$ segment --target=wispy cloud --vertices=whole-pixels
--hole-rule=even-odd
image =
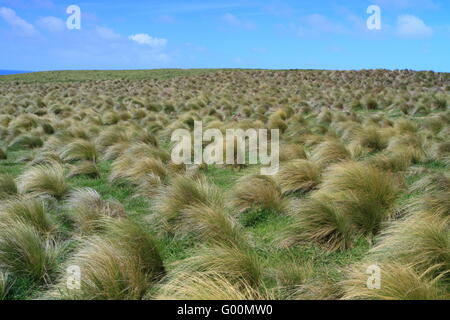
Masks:
[[[167,42],[168,42],[167,39],[160,38],[156,38],[144,33],[139,34],[131,35],[130,34],[129,39],[139,44],[149,46],[153,48],[160,48],[166,46]]]
[[[46,17],[44,17],[39,19],[36,23],[37,26],[48,31],[53,32],[60,32],[64,31],[66,27],[65,22],[61,19],[56,17],[50,16]]]
[[[34,26],[18,16],[15,11],[9,8],[4,7],[0,7],[0,16],[5,22],[11,26],[16,30],[22,35],[28,36],[32,36],[36,34],[37,32]]]
[[[320,14],[313,14],[302,17],[298,23],[291,23],[289,26],[290,30],[294,32],[298,36],[302,37],[307,36],[316,36],[326,34],[342,34],[347,32],[347,29],[342,25],[338,23],[332,21],[325,16]]]
[[[425,22],[419,18],[412,15],[403,15],[398,17],[397,22],[397,33],[399,36],[413,38],[420,38],[429,37],[433,35],[433,29],[425,24]]]

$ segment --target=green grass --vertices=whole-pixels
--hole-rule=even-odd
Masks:
[[[264,280],[269,288],[275,288],[274,270],[289,263],[302,264],[311,264],[315,277],[331,279],[336,282],[343,280],[345,268],[362,260],[372,246],[366,238],[356,238],[351,249],[330,253],[320,246],[313,243],[305,244],[291,248],[278,247],[277,236],[293,222],[291,217],[273,211],[261,210],[251,210],[239,216],[239,222],[244,226],[243,231],[248,235],[250,245],[263,262],[266,276]],[[152,199],[136,195],[135,187],[128,184],[113,184],[108,181],[111,170],[111,161],[103,161],[98,164],[101,176],[97,179],[79,177],[67,179],[71,187],[90,187],[99,192],[104,199],[116,199],[123,205],[130,219],[142,225],[148,233],[154,235],[162,258],[167,270],[171,270],[176,262],[194,255],[203,243],[190,237],[177,238],[159,234],[149,218],[154,211]],[[57,82],[76,82],[123,79],[130,80],[162,80],[206,74],[221,71],[220,69],[195,69],[189,70],[171,69],[153,70],[107,71],[60,71],[0,76],[0,82],[48,83]],[[259,166],[253,166],[240,169],[220,166],[210,166],[202,171],[210,181],[218,186],[225,194],[232,189],[239,178],[259,171]],[[30,151],[8,149],[8,160],[0,160],[0,174],[20,175],[26,168],[26,163],[17,161],[22,157],[27,155]],[[31,299],[38,296],[46,289],[34,285],[29,279],[17,278],[9,299]],[[415,194],[408,193],[406,188],[422,177],[424,173],[407,177],[404,191],[398,202],[399,206],[405,203]],[[448,171],[448,166],[441,162],[433,161],[415,165],[436,172]],[[59,207],[50,209],[62,225],[62,231],[69,233],[72,226],[64,221],[62,209]],[[382,110],[362,110],[357,113],[364,116],[381,113]],[[390,112],[388,118],[397,118],[401,113]],[[72,250],[77,244],[76,240],[69,240]],[[168,149],[169,145],[162,142],[162,148]]]
[[[151,70],[116,70],[100,71],[92,70],[86,71],[82,70],[70,71],[56,71],[40,72],[21,74],[0,76],[0,82],[19,81],[29,83],[69,82],[91,81],[119,79],[136,80],[152,79],[163,80],[183,76],[191,76],[220,71],[218,69],[155,69]]]
[[[258,255],[263,259],[265,267],[269,270],[290,261],[311,261],[315,270],[320,274],[332,275],[336,281],[342,278],[341,268],[360,260],[367,251],[369,247],[367,242],[362,240],[356,243],[353,249],[333,254],[329,254],[321,248],[315,245],[302,246],[288,249],[280,249],[275,244],[275,236],[284,228],[290,224],[290,218],[274,212],[254,211],[243,215],[240,219],[245,231],[251,235],[251,244]],[[164,262],[168,270],[172,269],[175,262],[192,256],[201,244],[188,237],[181,239],[158,235],[146,218],[152,211],[152,204],[150,199],[133,196],[135,191],[133,186],[111,184],[107,179],[111,169],[111,162],[99,162],[99,167],[101,175],[98,179],[79,177],[68,179],[71,187],[90,187],[98,191],[105,199],[114,198],[123,204],[129,217],[144,226],[148,232],[157,236],[157,244]],[[239,171],[227,168],[211,166],[203,172],[207,177],[225,191],[232,187],[236,180],[254,169],[244,169]],[[14,299],[30,299],[39,295],[44,289],[31,285],[27,279],[17,279],[17,283],[9,298]],[[25,155],[24,151],[8,152],[9,159],[0,161],[0,173],[8,173],[16,176],[23,172],[26,167],[24,163],[16,163],[18,158]],[[266,280],[269,287],[276,285],[270,278]],[[71,226],[63,226],[66,232]]]

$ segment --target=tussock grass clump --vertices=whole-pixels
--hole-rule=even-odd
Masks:
[[[121,204],[115,201],[108,200],[108,201],[102,199],[101,195],[96,190],[89,188],[81,188],[73,190],[70,194],[66,202],[68,217],[75,225],[78,231],[82,234],[90,234],[95,231],[102,230],[104,227],[103,219],[106,217],[117,218],[126,216],[125,210]]]
[[[125,142],[120,142],[110,146],[106,147],[104,151],[101,155],[101,160],[114,160],[118,158],[121,155],[125,153],[125,151],[129,149],[131,145],[131,142],[127,141]]]
[[[136,185],[140,183],[146,176],[151,174],[160,177],[160,179],[164,179],[168,175],[168,171],[163,163],[160,159],[145,157],[147,158],[142,158],[136,161],[135,156],[124,155],[115,160],[112,165],[111,176],[110,174],[109,180],[113,182],[126,181]]]
[[[445,277],[449,276],[448,272],[450,269],[450,217],[428,212],[412,212],[404,220],[395,222],[380,235],[379,242],[371,251],[371,257],[384,261],[397,261],[408,264],[420,271],[435,274],[441,274]]]
[[[310,158],[313,161],[317,163],[321,166],[326,167],[334,163],[341,162],[339,161],[349,160],[351,156],[349,152],[346,148],[344,144],[343,144],[338,141],[326,141],[321,143],[315,147]]]
[[[288,247],[293,246],[308,242],[315,242],[320,244],[330,251],[343,250],[352,247],[352,241],[358,233],[355,229],[350,218],[342,212],[333,204],[332,199],[326,197],[322,195],[316,195],[308,199],[297,204],[292,213],[294,220],[281,234],[279,238],[280,245]]]
[[[9,143],[8,148],[13,149],[27,149],[39,148],[43,146],[43,142],[42,139],[36,136],[22,135],[20,136],[19,136],[14,139]]]
[[[65,134],[65,132],[61,132],[60,134],[49,137],[45,142],[44,146],[39,150],[46,153],[58,153],[57,151],[63,148],[73,140],[73,137]],[[59,153],[58,156],[59,158]]]
[[[261,289],[256,289],[249,285],[246,281],[230,282],[227,277],[219,273],[211,272],[197,272],[195,273],[182,273],[170,278],[170,280],[159,287],[157,293],[152,298],[158,300],[245,300],[271,300],[275,299],[274,295],[267,290]]]
[[[429,212],[444,217],[450,216],[450,176],[446,173],[434,173],[420,179],[410,186],[410,191],[413,193],[421,192],[421,195],[410,200],[408,205],[410,209]]]
[[[18,221],[13,224],[0,224],[0,268],[14,275],[21,276],[25,276],[35,281],[48,283],[56,271],[58,266],[60,256],[63,251],[64,247],[56,242],[51,237],[43,237],[37,229],[31,225]]]
[[[280,156],[280,161],[288,161],[298,159],[304,159],[308,158],[303,147],[299,145],[295,144],[284,144],[286,145],[281,145],[280,149],[280,153],[279,158]]]
[[[159,148],[155,146],[146,144],[142,142],[134,142],[130,144],[128,149],[124,150],[123,154],[133,159],[140,158],[152,158],[161,160],[164,164],[171,160],[171,154],[167,151]]]
[[[107,219],[105,223],[106,228],[103,234],[86,238],[82,243],[79,250],[67,261],[67,266],[79,266],[81,273],[81,285],[80,290],[66,288],[67,276],[63,275],[50,295],[58,298],[74,300],[132,300],[141,299],[144,295],[164,273],[164,268],[156,246],[152,238],[136,224],[126,219],[115,220]]]
[[[37,196],[48,195],[53,196],[58,199],[59,199],[65,196],[69,190],[69,186],[64,177],[64,168],[59,164],[55,163],[51,165],[38,165],[28,169],[17,178],[17,184],[19,192],[23,194],[30,193]]]
[[[285,164],[281,166],[281,168],[276,177],[276,181],[281,187],[283,193],[300,192],[304,193],[308,192],[316,187],[320,182],[321,171],[319,166],[312,161],[304,160],[295,160]]]
[[[279,290],[283,291],[288,296],[295,292],[298,287],[308,282],[314,275],[314,271],[313,264],[310,262],[297,261],[299,260],[297,259],[290,261],[285,261],[274,269],[275,276]]]
[[[305,282],[305,283],[295,287],[293,290],[287,291],[288,295],[287,298],[291,300],[338,300],[342,299],[343,295],[343,291],[341,286],[339,282],[335,282],[337,280],[330,275],[326,275],[322,277],[313,277]]]
[[[369,276],[366,271],[370,264],[364,264],[355,268],[348,276],[348,280],[343,282],[344,292],[344,299],[351,300],[361,299],[368,300],[446,300],[450,298],[449,294],[445,290],[439,283],[440,277],[434,278],[422,273],[418,273],[412,266],[395,263],[384,263],[379,265],[381,272],[381,285],[380,289],[368,289],[367,282]]]
[[[244,242],[244,237],[242,228],[238,222],[223,208],[212,208],[204,204],[199,204],[186,207],[181,212],[180,223],[177,224],[175,228],[177,234],[185,235],[190,234],[197,238],[210,243],[226,244],[226,243],[239,245]]]
[[[210,183],[204,177],[196,178],[191,178],[183,176],[176,176],[169,185],[161,188],[155,198],[155,210],[157,220],[162,224],[161,226],[168,231],[173,230],[174,226],[178,223],[182,213],[188,207],[196,205],[205,205],[211,208],[224,208],[224,201],[222,193],[215,185]]]
[[[50,165],[56,163],[62,163],[62,161],[58,154],[54,152],[50,151],[46,151],[42,152],[39,151],[28,164],[29,166],[42,165]]]
[[[76,139],[70,143],[61,150],[60,156],[63,160],[68,162],[82,160],[87,160],[95,162],[98,158],[98,155],[95,144],[93,142],[83,139]]]
[[[146,176],[142,177],[139,183],[136,187],[136,196],[138,196],[148,198],[152,198],[158,194],[158,190],[163,186],[163,182],[159,176],[152,174],[147,174]]]
[[[39,125],[40,119],[39,117],[33,114],[29,113],[23,113],[17,117],[12,120],[9,124],[9,128],[14,129],[22,129],[29,130]]]
[[[411,133],[413,134],[417,132],[419,128],[418,128],[417,124],[412,121],[413,120],[405,119],[400,119],[396,121],[395,120],[394,128],[400,133],[407,133],[405,134]]]
[[[360,144],[354,141],[348,145],[349,154],[350,152],[351,156],[351,159],[355,161],[358,161],[365,158],[371,151],[369,148],[361,146]]]
[[[366,163],[370,166],[376,167],[385,171],[398,172],[403,171],[409,168],[412,164],[412,157],[408,150],[404,150],[406,152],[402,152],[403,150],[398,150],[395,152],[385,152],[379,153],[365,160]]]
[[[413,163],[417,163],[422,162],[426,159],[427,155],[424,147],[424,143],[421,137],[417,135],[409,134],[405,134],[400,136],[396,136],[391,139],[390,140],[386,151],[405,153],[410,156]]]
[[[193,256],[183,260],[178,263],[174,271],[175,275],[179,272],[187,273],[204,272],[202,273],[214,272],[223,276],[232,283],[239,283],[244,281],[254,288],[258,287],[262,284],[263,270],[262,262],[258,255],[244,243],[238,245],[230,244],[217,244],[201,248],[198,253]]]
[[[129,142],[131,138],[130,133],[126,132],[125,128],[118,126],[113,126],[101,131],[95,142],[95,143],[101,151],[102,151],[108,147],[109,147],[118,143],[125,142]]]
[[[393,206],[400,192],[400,188],[394,176],[379,169],[374,167],[368,166],[363,163],[353,162],[348,162],[333,166],[325,172],[322,185],[319,192],[329,195],[333,200],[334,205],[344,214],[350,217],[355,225],[366,235],[375,234],[379,231],[382,222],[391,218],[394,213]]]
[[[399,188],[394,184],[391,176],[383,171],[366,165],[362,163],[348,162],[331,166],[324,174],[324,178],[319,190],[312,194],[310,198],[305,200],[300,203],[296,202],[291,210],[291,214],[294,220],[284,231],[279,239],[281,244],[285,246],[291,246],[310,241],[320,243],[329,251],[343,250],[351,247],[354,240],[360,236],[372,236],[378,233],[383,222],[389,220],[395,213],[393,207],[399,193]]]
[[[67,175],[68,178],[71,178],[81,176],[89,177],[95,179],[100,177],[100,171],[98,167],[95,162],[89,161],[83,161],[71,167]]]
[[[370,126],[361,130],[355,135],[354,141],[364,147],[368,148],[373,151],[380,151],[386,148],[388,142],[386,138],[385,138],[377,127]]]
[[[10,175],[6,174],[0,174],[0,199],[4,199],[10,196],[16,195],[18,192],[16,183],[14,177]]]
[[[43,235],[48,235],[54,232],[58,227],[54,219],[48,211],[43,201],[37,198],[16,197],[5,201],[0,204],[0,223],[12,226],[17,222],[19,222],[33,226]]]
[[[230,196],[231,204],[233,209],[240,213],[253,209],[274,210],[272,211],[283,212],[286,207],[286,201],[283,197],[281,188],[277,184],[273,178],[269,176],[259,175],[254,174],[242,177],[237,182]]]
[[[286,123],[279,115],[275,114],[271,115],[267,124],[268,129],[276,129],[280,130],[281,134],[285,132],[287,128],[287,124]]]

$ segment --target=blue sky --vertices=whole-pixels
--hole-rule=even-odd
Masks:
[[[115,69],[182,68],[259,68],[282,69],[360,69],[376,68],[429,70],[450,72],[450,0],[288,0],[280,1],[224,0],[220,1],[174,0],[158,1],[130,0],[126,1],[100,0],[0,0],[0,69],[23,70]],[[67,15],[66,10],[69,5],[79,5],[81,13],[81,30],[68,30],[66,26]],[[366,23],[369,16],[366,11],[369,5],[378,5],[381,10],[381,30],[368,30]]]

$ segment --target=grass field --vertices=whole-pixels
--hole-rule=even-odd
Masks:
[[[450,74],[426,72],[376,70],[353,71],[186,70],[106,71],[66,71],[0,76],[0,299],[449,299],[450,261]],[[258,166],[230,166],[220,165],[185,167],[171,163],[170,133],[179,128],[191,130],[195,120],[202,120],[207,127],[221,130],[258,128],[279,129],[281,133],[280,157],[281,169],[277,175],[261,177]],[[366,287],[369,265],[380,266],[381,287],[372,291]],[[79,266],[81,288],[67,288],[69,266]]]
[[[24,74],[19,74],[0,76],[0,81],[10,82],[11,81],[17,81],[29,83],[67,82],[96,81],[120,79],[118,80],[143,80],[154,79],[161,80],[170,79],[176,77],[199,75],[201,74],[218,71],[217,69],[156,69],[154,70],[131,70],[123,71],[119,70],[101,71],[92,70],[86,71],[80,71],[76,70],[72,71],[57,71],[39,72]]]

